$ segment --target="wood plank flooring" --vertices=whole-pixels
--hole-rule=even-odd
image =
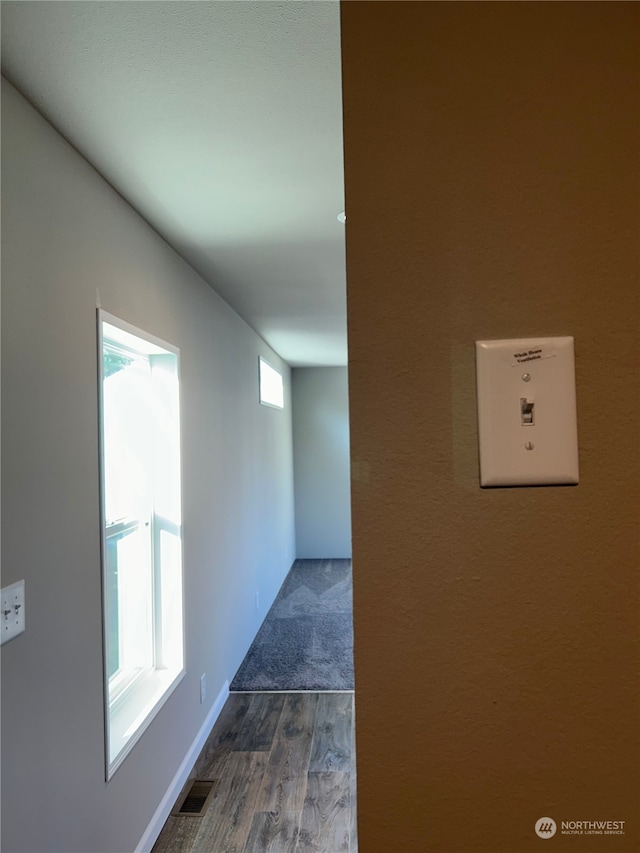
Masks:
[[[215,780],[214,794],[204,817],[170,816],[155,844],[152,853],[357,853],[355,787],[354,709],[352,693],[231,693],[192,771],[191,779]]]

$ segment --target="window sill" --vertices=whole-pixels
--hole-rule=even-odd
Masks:
[[[173,669],[153,669],[135,683],[135,688],[128,692],[125,701],[121,697],[110,707],[107,716],[109,722],[107,768],[107,781],[111,778],[122,762],[132,749],[158,712],[185,675],[185,668],[179,670]]]

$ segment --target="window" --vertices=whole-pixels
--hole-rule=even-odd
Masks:
[[[179,384],[179,351],[101,311],[98,318],[99,337],[102,511],[103,621],[107,779],[111,777],[184,674],[182,576]]]
[[[260,356],[259,366],[260,402],[265,405],[280,409],[284,409],[284,399],[283,378],[281,374]]]

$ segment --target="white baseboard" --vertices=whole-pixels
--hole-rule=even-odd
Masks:
[[[195,763],[213,726],[217,719],[229,695],[229,681],[227,680],[222,687],[194,740],[179,767],[170,785],[133,853],[150,853]]]

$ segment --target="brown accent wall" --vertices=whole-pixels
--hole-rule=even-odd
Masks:
[[[361,853],[524,853],[536,850],[637,852],[640,848],[638,662],[639,348],[638,5],[634,3],[347,3],[342,4],[355,617],[359,835]],[[478,473],[474,340],[574,334],[576,345],[581,480],[579,486],[480,490]],[[561,820],[625,820],[625,836],[562,837]],[[558,821],[557,837],[543,842],[533,830],[542,815]]]

